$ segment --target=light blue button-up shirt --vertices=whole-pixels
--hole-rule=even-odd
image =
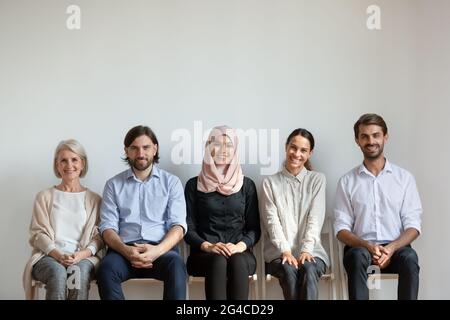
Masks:
[[[335,234],[342,230],[348,230],[364,240],[379,244],[389,243],[397,239],[403,231],[409,228],[415,228],[420,234],[422,207],[414,177],[407,171],[391,163],[386,160],[385,167],[376,177],[362,164],[346,174],[339,180],[336,195],[334,211],[334,224]]]
[[[144,181],[138,180],[131,169],[129,169],[108,180],[105,186],[101,210],[101,220],[99,228],[102,234],[106,229],[114,229],[125,243],[142,240],[159,243],[172,226],[179,225],[183,227],[185,234],[187,229],[186,220],[186,207],[183,188],[180,179],[166,171],[153,166],[152,172],[149,178]]]

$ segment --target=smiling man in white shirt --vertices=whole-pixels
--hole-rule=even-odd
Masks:
[[[407,171],[389,162],[385,157],[383,152],[384,146],[388,139],[388,130],[385,122],[381,116],[374,114],[363,114],[354,125],[355,139],[364,156],[363,164],[359,165],[341,177],[338,183],[334,211],[335,220],[334,227],[337,238],[345,244],[344,253],[344,264],[348,277],[349,298],[360,300],[369,299],[369,290],[367,285],[368,269],[371,265],[378,266],[381,272],[394,273],[399,274],[398,298],[402,300],[417,300],[419,283],[419,267],[417,254],[410,245],[419,235],[421,231],[421,220],[422,208],[414,177]]]

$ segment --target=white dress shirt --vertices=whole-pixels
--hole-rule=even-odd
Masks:
[[[339,179],[337,188],[334,211],[334,228],[335,234],[342,230],[350,231],[360,238],[378,244],[389,243],[397,239],[403,231],[409,228],[415,228],[420,234],[422,208],[420,199],[414,178],[411,173],[391,163],[386,160],[384,168],[376,177],[362,164],[350,171]]]

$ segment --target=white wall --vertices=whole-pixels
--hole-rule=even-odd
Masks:
[[[279,145],[269,145],[282,155],[282,142],[293,128],[304,127],[312,131],[317,141],[313,164],[328,177],[328,210],[330,210],[337,178],[361,161],[361,154],[353,142],[352,127],[359,115],[366,112],[378,112],[386,118],[391,134],[386,153],[392,161],[412,171],[417,179],[424,207],[423,234],[416,243],[422,267],[420,298],[450,299],[450,277],[445,271],[450,262],[443,249],[450,243],[450,235],[447,231],[450,202],[446,194],[446,181],[450,178],[447,123],[449,95],[445,85],[449,82],[449,3],[444,0],[417,0],[377,1],[355,0],[326,1],[212,0],[120,1],[0,0],[0,143],[2,154],[0,161],[0,201],[3,207],[0,217],[1,282],[0,299],[23,299],[21,283],[22,269],[30,253],[27,236],[34,194],[58,182],[52,173],[52,153],[60,140],[72,137],[84,143],[91,162],[91,171],[83,183],[101,194],[105,180],[125,168],[120,160],[124,135],[131,126],[142,123],[152,127],[160,140],[162,167],[180,176],[183,182],[198,173],[200,165],[175,165],[171,160],[171,150],[177,144],[169,138],[176,129],[187,128],[194,135],[194,121],[202,121],[203,129],[222,124],[244,129],[279,129]],[[370,32],[366,27],[366,9],[371,3],[381,6],[382,30]],[[70,31],[66,27],[66,7],[71,4],[80,5],[82,14],[81,30]],[[259,164],[244,164],[245,173],[259,184],[262,179]]]
[[[416,174],[417,181],[419,185],[424,208],[423,235],[417,243],[417,247],[420,253],[421,267],[421,296],[428,299],[450,299],[450,276],[445,273],[450,264],[450,257],[446,254],[446,250],[450,243],[450,234],[448,230],[450,223],[450,202],[449,191],[447,182],[450,181],[450,148],[448,147],[450,110],[450,94],[448,88],[450,81],[450,44],[448,40],[450,35],[450,22],[448,18],[450,10],[450,2],[444,0],[433,2],[433,6],[421,0],[417,8],[420,13],[416,22],[417,47],[416,66],[418,76],[415,85],[414,131],[410,132],[411,147],[406,157],[411,159],[411,168]]]

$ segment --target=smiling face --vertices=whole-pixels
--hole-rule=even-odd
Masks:
[[[286,147],[286,169],[292,174],[296,176],[303,168],[305,164],[310,158],[312,154],[310,143],[308,139],[300,135],[295,135],[297,136],[292,137],[288,143]]]
[[[157,151],[158,146],[152,142],[152,140],[146,135],[141,135],[134,140],[129,147],[125,147],[125,152],[129,163],[131,167],[139,171],[144,171],[149,168],[152,164]]]
[[[64,149],[59,152],[55,161],[56,163],[56,168],[63,181],[67,182],[79,179],[85,166],[84,162],[79,155],[67,149]]]
[[[224,134],[215,140],[210,142],[211,154],[215,164],[220,166],[221,165],[226,165],[231,163],[233,157],[234,151],[234,147],[233,143],[229,137]]]
[[[373,124],[369,125],[364,125],[360,124],[359,127],[358,137],[355,140],[357,144],[360,148],[364,155],[364,158],[368,160],[375,160],[381,157],[384,157],[383,152],[384,148],[384,144],[386,143],[388,138],[388,134],[384,134],[382,127]]]

